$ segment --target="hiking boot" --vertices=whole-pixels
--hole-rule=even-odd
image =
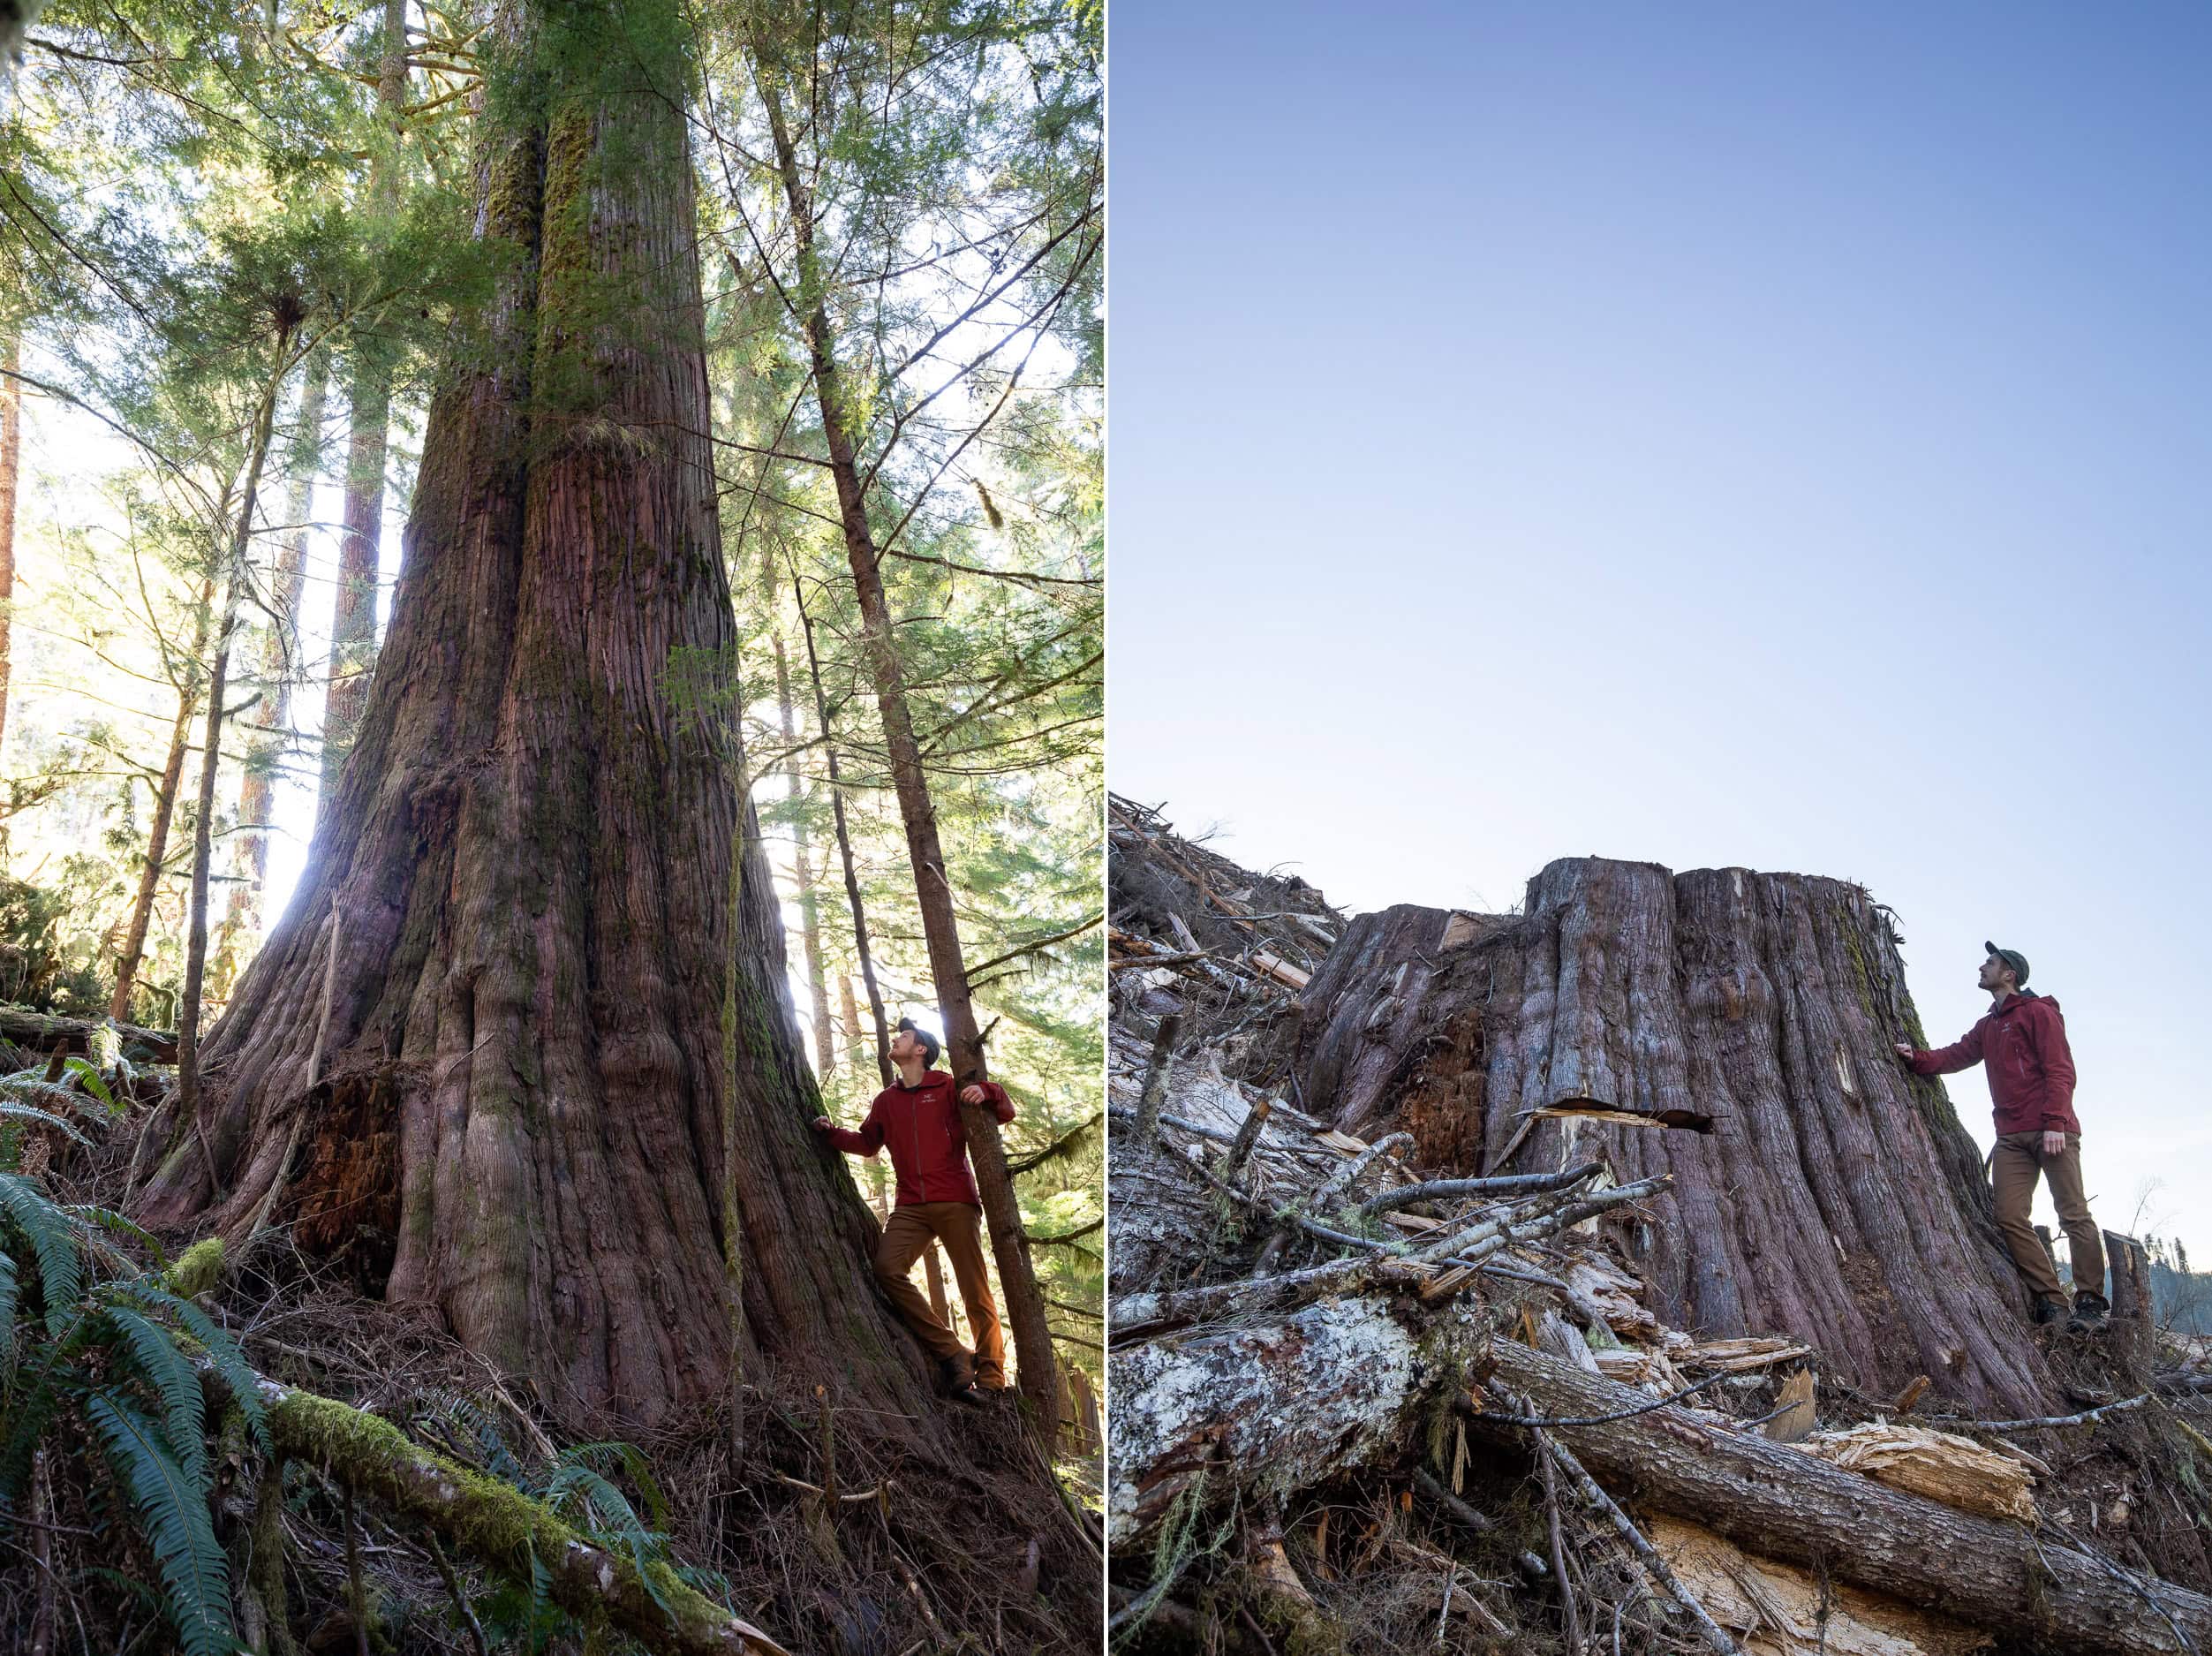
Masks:
[[[1008,1388],[1003,1370],[981,1365],[976,1367],[974,1378],[977,1388],[985,1393],[1000,1392]]]
[[[973,1390],[976,1380],[972,1357],[963,1350],[955,1356],[940,1358],[940,1372],[947,1395],[958,1396]]]
[[[2056,1297],[2042,1297],[2038,1298],[2032,1314],[2034,1322],[2038,1326],[2046,1326],[2058,1321],[2067,1316],[2068,1309],[2065,1302]]]
[[[2108,1301],[2100,1294],[2085,1292],[2076,1296],[2072,1314],[2067,1322],[2068,1331],[2075,1333],[2090,1333],[2099,1331],[2105,1327],[2110,1307]]]

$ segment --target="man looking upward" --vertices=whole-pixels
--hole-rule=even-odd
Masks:
[[[1997,1133],[1991,1165],[1997,1221],[2015,1264],[2035,1296],[2035,1320],[2044,1325],[2067,1314],[2061,1285],[2028,1215],[2039,1174],[2048,1175],[2055,1206],[2068,1238],[2075,1297],[2069,1328],[2080,1332],[2103,1327],[2110,1308],[2103,1296],[2104,1262],[2100,1234],[2084,1195],[2079,1149],[2080,1127],[2071,1108],[2076,1076],[2057,1001],[2026,989],[2029,963],[2019,952],[1987,943],[1977,985],[1992,996],[1990,1009],[1957,1044],[1929,1053],[1899,1042],[1895,1049],[1914,1073],[1930,1076],[1952,1073],[1986,1062]]]
[[[837,1128],[827,1115],[816,1117],[812,1127],[847,1153],[871,1157],[887,1145],[896,1178],[895,1210],[886,1223],[873,1261],[874,1274],[918,1339],[940,1362],[948,1388],[957,1397],[1005,1388],[1003,1334],[987,1280],[980,1235],[980,1199],[968,1162],[967,1138],[951,1074],[932,1068],[940,1049],[936,1036],[902,1017],[888,1048],[899,1079],[876,1096],[858,1130]],[[972,1358],[910,1279],[909,1272],[934,1237],[945,1244],[977,1342]],[[959,1100],[993,1106],[1001,1125],[1015,1120],[1015,1108],[1000,1085],[986,1081],[961,1089]]]

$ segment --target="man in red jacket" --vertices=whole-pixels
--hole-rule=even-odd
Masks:
[[[858,1130],[838,1129],[827,1115],[816,1118],[812,1127],[847,1153],[871,1157],[887,1145],[896,1178],[895,1209],[885,1225],[873,1263],[874,1274],[916,1335],[940,1364],[955,1395],[1005,1388],[1003,1336],[986,1276],[980,1232],[980,1200],[968,1162],[966,1132],[951,1074],[933,1069],[940,1045],[933,1035],[902,1018],[888,1049],[900,1079],[876,1096]],[[972,1358],[908,1275],[934,1237],[945,1244],[977,1341]],[[988,1082],[968,1085],[958,1095],[970,1104],[991,1104],[1001,1125],[1015,1119],[1016,1109],[1001,1087]]]
[[[2049,1176],[2053,1201],[2068,1238],[2075,1297],[2069,1328],[2082,1332],[2103,1327],[2110,1308],[2103,1294],[2104,1261],[2100,1232],[2086,1201],[2080,1161],[2080,1124],[2071,1108],[2076,1077],[2057,1001],[2026,989],[2029,965],[2022,954],[1989,943],[1978,982],[1992,997],[1991,1009],[1956,1044],[1931,1053],[1899,1043],[1896,1050],[1915,1074],[1950,1074],[1985,1062],[1995,1108],[1997,1141],[1990,1161],[1997,1218],[2013,1259],[2036,1297],[2035,1321],[2048,1324],[2067,1314],[2062,1288],[2028,1215],[2039,1172]]]

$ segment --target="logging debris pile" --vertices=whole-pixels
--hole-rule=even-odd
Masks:
[[[1330,1122],[1332,1100],[1298,1099],[1280,1055],[1304,1014],[1289,983],[1208,972],[1236,951],[1208,943],[1183,904],[1257,880],[1220,859],[1200,863],[1156,816],[1116,813],[1116,857],[1130,841],[1183,881],[1115,879],[1117,934],[1150,941],[1165,925],[1190,957],[1116,973],[1173,972],[1114,995],[1110,1059],[1110,1624],[1115,1650],[1313,1655],[1423,1647],[1507,1651],[1853,1652],[2186,1652],[2212,1656],[2201,1534],[2212,1522],[2212,1365],[2203,1344],[2156,1344],[2141,1300],[2111,1336],[2039,1335],[2068,1412],[1980,1419],[1923,1376],[1885,1395],[1851,1384],[1861,1366],[1780,1329],[1708,1339],[1669,1325],[1624,1238],[1670,1191],[1672,1173],[1626,1176],[1600,1131],[1551,1169],[1469,1179],[1476,1168],[1418,1164],[1414,1137],[1387,1124],[1370,1140]],[[1166,889],[1144,914],[1121,908],[1124,893]]]
[[[1340,934],[1344,919],[1317,890],[1295,873],[1255,873],[1172,830],[1155,809],[1109,794],[1109,966],[1113,1005],[1122,1013],[1147,1018],[1181,1013],[1186,1038],[1212,1038],[1242,1053],[1272,1028]]]
[[[1663,1179],[1613,1185],[1602,1164],[1492,1181],[1445,1180],[1406,1162],[1403,1134],[1368,1144],[1225,1076],[1211,1051],[1154,1063],[1157,1043],[1124,1026],[1113,1040],[1112,1433],[1109,1475],[1117,1645],[1378,1651],[1438,1640],[1474,1650],[1692,1649],[1943,1655],[1972,1650],[2212,1650],[2212,1602],[2158,1578],[2130,1540],[2165,1505],[2186,1524],[2202,1521],[2201,1492],[2166,1488],[2089,1446],[2098,1431],[2154,1410],[2203,1453],[2212,1369],[2201,1349],[2179,1354],[2147,1394],[2093,1399],[2070,1418],[1973,1422],[1943,1411],[1924,1383],[1886,1400],[1823,1384],[1821,1353],[1785,1335],[1702,1340],[1660,1323],[1597,1216],[1649,1198]],[[1995,1536],[2027,1552],[2044,1599],[2009,1617],[1986,1614],[2008,1563],[1988,1551]],[[1943,1561],[1891,1584],[1888,1554],[1908,1542],[1963,1549],[1953,1583]],[[1659,1459],[1670,1440],[1724,1466],[1702,1486]],[[1798,1515],[1801,1534],[1764,1535],[1779,1511]],[[1623,1416],[1612,1439],[1585,1440],[1600,1418]],[[2065,1588],[2095,1601],[2054,1603]]]
[[[585,1420],[564,1432],[524,1377],[507,1376],[454,1339],[433,1311],[363,1297],[343,1259],[309,1258],[279,1223],[229,1249],[213,1241],[181,1251],[120,1222],[82,1228],[87,1308],[140,1283],[173,1290],[222,1332],[245,1365],[225,1372],[182,1335],[175,1347],[199,1372],[206,1484],[182,1498],[202,1508],[212,1550],[198,1558],[199,1582],[181,1591],[141,1497],[70,1409],[42,1432],[24,1500],[0,1505],[0,1649],[81,1652],[225,1649],[231,1631],[255,1652],[474,1656],[523,1651],[814,1652],[875,1656],[975,1645],[1073,1656],[1094,1649],[1101,1539],[1094,1518],[1059,1500],[1009,1397],[978,1409],[947,1408],[932,1435],[764,1372],[749,1377],[739,1423],[724,1405],[625,1441]],[[37,1174],[0,1168],[64,1212],[121,1211],[147,1158],[132,1153],[163,1097],[161,1072],[132,1071],[144,1108],[72,1115],[81,1142],[33,1124]],[[0,1370],[0,1397],[19,1403],[57,1351],[36,1333],[41,1302],[24,1234],[7,1234],[23,1314]],[[139,1381],[110,1375],[110,1388],[149,1409],[164,1444],[189,1464],[193,1450]],[[259,1396],[268,1441],[241,1422],[239,1384]],[[0,1444],[33,1455],[0,1407]],[[179,1615],[191,1603],[212,1604],[211,1621]]]

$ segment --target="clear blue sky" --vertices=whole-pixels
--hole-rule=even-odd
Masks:
[[[1509,905],[1544,862],[1573,854],[1811,872],[1862,881],[1902,916],[1914,993],[1935,1036],[1955,1039],[1987,1003],[1973,986],[1985,937],[2023,950],[2066,1010],[2079,1064],[2088,1187],[2103,1225],[2154,1229],[2212,1254],[2212,1097],[2201,962],[2212,949],[2205,642],[2212,569],[2212,11],[2201,7],[1168,4],[1126,0],[1112,21],[1111,781],[1249,865],[1293,862],[1340,904]],[[1987,1091],[1977,1071],[1950,1085],[1986,1144]]]

